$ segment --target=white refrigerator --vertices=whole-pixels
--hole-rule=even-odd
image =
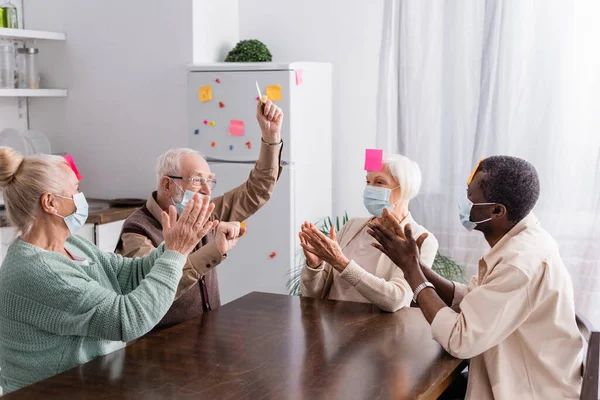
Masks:
[[[285,115],[281,133],[284,144],[281,160],[283,170],[270,201],[247,221],[247,233],[217,269],[222,303],[226,303],[253,291],[259,291],[284,294],[291,269],[298,262],[299,246],[298,233],[303,220],[315,222],[332,214],[332,76],[330,63],[295,63],[222,63],[191,66],[188,75],[188,113],[189,147],[197,150],[206,158],[218,182],[212,196],[217,196],[245,182],[257,159],[261,144],[261,133],[256,121],[257,81],[263,94],[271,95]]]

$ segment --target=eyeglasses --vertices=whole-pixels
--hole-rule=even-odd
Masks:
[[[168,178],[188,181],[194,187],[200,187],[204,185],[207,185],[211,190],[215,188],[217,181],[215,178],[207,179],[205,178],[191,177],[169,176],[167,177],[170,177]]]

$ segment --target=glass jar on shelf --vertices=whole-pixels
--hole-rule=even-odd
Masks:
[[[18,23],[17,8],[12,4],[10,0],[0,6],[0,28],[7,28],[18,29]]]
[[[14,49],[12,45],[0,45],[0,88],[4,89],[8,88],[10,89],[15,88],[15,56]]]
[[[35,48],[17,48],[17,58],[16,62],[17,66],[17,87],[25,89],[39,89],[40,76],[38,69],[38,57],[39,49]]]

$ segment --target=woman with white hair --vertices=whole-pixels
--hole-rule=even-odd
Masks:
[[[202,200],[196,195],[190,200],[179,218],[175,206],[162,213],[164,242],[147,257],[131,259],[99,250],[94,244],[71,234],[86,222],[88,207],[84,194],[79,192],[79,180],[64,158],[55,156],[24,157],[8,147],[0,147],[0,183],[9,220],[21,234],[9,248],[0,271],[0,385],[5,392],[13,391],[123,347],[125,343],[144,335],[159,322],[173,301],[186,258],[201,238],[217,225],[208,219],[215,205],[209,203],[209,195]]]
[[[375,218],[381,217],[383,210],[387,209],[402,225],[411,224],[415,237],[428,232],[428,236],[422,244],[420,258],[424,264],[431,267],[438,249],[438,243],[434,236],[415,222],[409,211],[409,201],[418,194],[421,184],[421,172],[417,163],[401,155],[385,155],[382,171],[368,171],[363,197],[365,207],[372,216],[361,218],[354,218],[347,222],[336,236],[332,227],[329,238],[321,233],[313,224],[305,222],[299,235],[306,259],[306,264],[301,273],[301,291],[304,296],[337,300],[373,303],[384,311],[394,312],[410,304],[412,299],[412,290],[404,278],[402,271],[386,256],[373,246],[373,239],[368,233],[368,223]]]

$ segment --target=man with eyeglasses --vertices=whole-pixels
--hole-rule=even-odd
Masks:
[[[258,103],[256,117],[262,132],[262,140],[259,158],[247,181],[239,186],[212,200],[212,219],[219,222],[213,232],[205,236],[187,260],[172,306],[154,330],[164,329],[200,315],[220,306],[219,287],[215,268],[235,245],[245,231],[238,221],[243,221],[255,213],[269,200],[281,172],[280,159],[283,144],[280,135],[284,112],[265,97],[265,104]],[[161,213],[173,205],[180,214],[187,203],[197,192],[202,196],[209,196],[218,182],[208,164],[195,150],[182,148],[169,150],[158,158],[157,168],[158,190],[152,193],[145,206],[131,215],[124,223],[116,252],[127,257],[138,257],[147,255],[163,241],[161,221]]]

